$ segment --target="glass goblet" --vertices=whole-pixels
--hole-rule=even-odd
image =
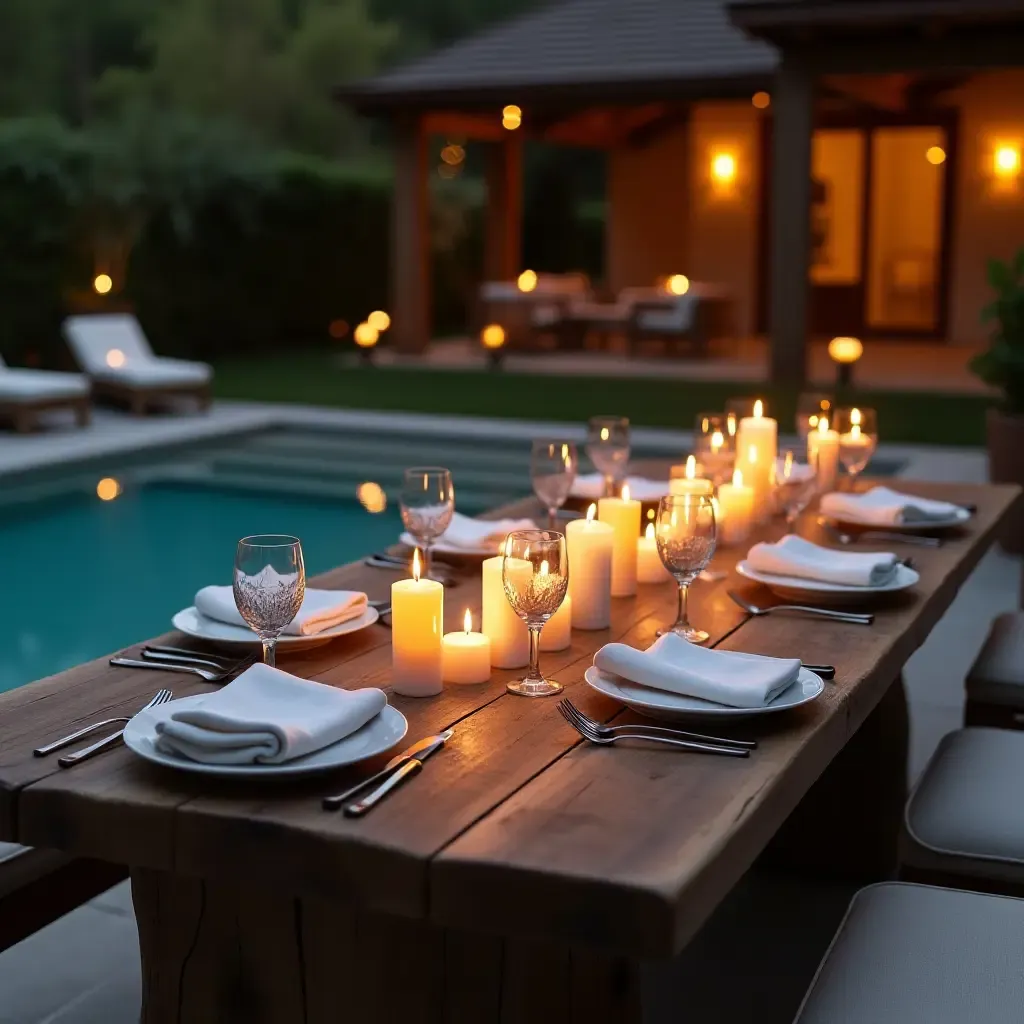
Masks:
[[[568,580],[568,560],[564,534],[553,531],[528,530],[510,533],[506,539],[502,567],[502,576],[505,593],[514,611],[526,623],[529,633],[530,662],[526,675],[522,679],[507,684],[507,690],[514,694],[531,697],[551,696],[561,691],[563,687],[557,681],[545,678],[539,669],[539,644],[542,627],[560,607],[566,595]]]
[[[576,447],[572,442],[558,440],[540,439],[533,442],[531,454],[531,480],[534,492],[548,512],[550,528],[555,529],[557,522],[557,513],[567,500],[577,473],[578,459]]]
[[[783,453],[778,462],[775,481],[775,493],[778,509],[783,512],[787,524],[793,524],[813,498],[817,489],[817,474],[815,465],[797,456],[792,450]]]
[[[630,453],[630,422],[628,418],[612,416],[594,416],[588,422],[586,451],[596,470],[603,475],[605,496],[613,496],[616,492],[616,483],[625,475]]]
[[[699,413],[696,419],[694,437],[694,452],[696,459],[702,466],[705,473],[717,486],[731,477],[735,461],[736,425],[735,416],[731,422],[732,428],[730,433],[730,421],[725,413]]]
[[[405,470],[400,498],[400,509],[404,527],[423,551],[423,577],[432,578],[432,545],[449,528],[454,512],[454,490],[450,471],[442,467],[416,467]]]
[[[717,530],[713,500],[709,495],[667,495],[660,500],[656,520],[656,544],[662,563],[678,584],[678,604],[676,621],[665,632],[673,632],[692,643],[702,643],[708,639],[708,633],[691,626],[688,615],[688,587],[703,572],[715,551]]]
[[[877,446],[878,437],[876,411],[870,408],[856,407],[836,409],[833,427],[839,434],[839,459],[849,474],[851,482],[850,487],[851,491],[856,491],[856,477],[866,468]]]
[[[262,644],[264,665],[275,666],[276,644],[281,632],[295,617],[301,608],[305,592],[305,568],[301,543],[297,538],[286,535],[255,535],[239,540],[236,550],[233,583],[233,594],[236,606],[243,619],[259,637]]]
[[[805,392],[800,394],[798,399],[795,422],[797,433],[802,441],[806,442],[808,434],[813,430],[817,429],[821,417],[831,418],[834,404],[832,397],[826,394]]]

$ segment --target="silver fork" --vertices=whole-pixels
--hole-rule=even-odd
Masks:
[[[46,756],[75,742],[99,729],[118,724],[125,724],[130,721],[130,717],[116,717],[94,723],[49,744],[35,749],[32,753],[38,757]],[[174,697],[169,689],[161,689],[141,710],[147,710],[158,706],[169,701]]]
[[[856,544],[858,540],[872,540],[890,543],[901,543],[932,548],[942,547],[942,540],[936,537],[872,530],[861,532],[855,535],[841,531],[831,522],[823,518],[818,518],[818,524],[832,537],[839,543],[845,546]]]
[[[213,670],[199,667],[193,664],[164,662],[153,660],[143,660],[115,657],[110,659],[110,664],[114,666],[175,672],[195,675],[209,682],[226,682],[236,674],[234,667],[218,670]]]
[[[728,591],[728,596],[742,609],[752,616],[760,616],[775,613],[790,613],[803,614],[835,621],[864,625],[871,625],[875,619],[872,613],[856,613],[816,607],[793,604],[779,604],[763,607],[755,605],[734,591]]]
[[[254,653],[241,659],[210,655],[202,655],[196,652],[185,653],[184,649],[179,653],[170,648],[146,646],[142,651],[142,659],[149,664],[155,663],[190,666],[210,669],[214,671],[236,674],[247,668],[257,660],[258,655]]]
[[[586,740],[597,745],[611,745],[622,740],[640,740],[668,745],[681,749],[702,753],[747,758],[750,750],[733,746],[722,746],[641,732],[625,732],[617,733],[613,736],[603,736],[585,726],[560,705],[557,709],[570,726]]]
[[[753,750],[757,748],[757,742],[737,739],[711,736],[692,732],[685,730],[639,723],[633,723],[626,725],[610,726],[590,718],[567,699],[562,699],[557,706],[567,715],[571,717],[589,730],[602,737],[612,737],[621,733],[638,732],[651,733],[716,745],[731,746],[741,749]]]

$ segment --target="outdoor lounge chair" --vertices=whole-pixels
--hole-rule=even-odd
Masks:
[[[142,414],[151,406],[182,396],[193,396],[202,410],[210,405],[212,368],[205,363],[155,356],[136,318],[130,314],[74,315],[64,321],[63,332],[76,361],[93,381],[93,394],[126,402],[134,414]]]
[[[88,378],[80,374],[32,369],[8,367],[0,356],[0,418],[12,422],[17,432],[29,432],[41,412],[61,408],[72,408],[79,426],[87,426],[90,416],[90,386]]]
[[[648,300],[642,299],[633,303],[633,314],[629,328],[630,349],[634,351],[640,342],[649,339],[656,339],[678,347],[685,345],[692,346],[700,356],[706,354],[708,344],[713,338],[734,336],[733,303],[728,292],[716,286],[694,282],[685,294]]]

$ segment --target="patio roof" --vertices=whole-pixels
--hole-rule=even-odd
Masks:
[[[778,60],[773,46],[751,38],[729,22],[723,0],[564,0],[504,23],[416,61],[343,88],[338,94],[366,112],[444,106],[471,109],[495,104],[538,100],[598,102],[670,98],[722,88],[729,95],[769,81]]]

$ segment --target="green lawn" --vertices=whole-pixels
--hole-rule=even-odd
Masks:
[[[299,353],[288,356],[225,361],[216,364],[216,394],[223,398],[302,403],[336,407],[582,422],[595,413],[626,415],[635,425],[690,429],[698,412],[721,410],[727,397],[755,395],[767,398],[771,414],[780,420],[783,431],[792,429],[797,392],[746,383],[694,382],[674,379],[547,376],[495,372],[341,366],[333,354]],[[877,408],[882,438],[890,442],[917,442],[963,446],[984,444],[984,414],[990,400],[976,396],[898,392],[857,391],[856,403]]]

